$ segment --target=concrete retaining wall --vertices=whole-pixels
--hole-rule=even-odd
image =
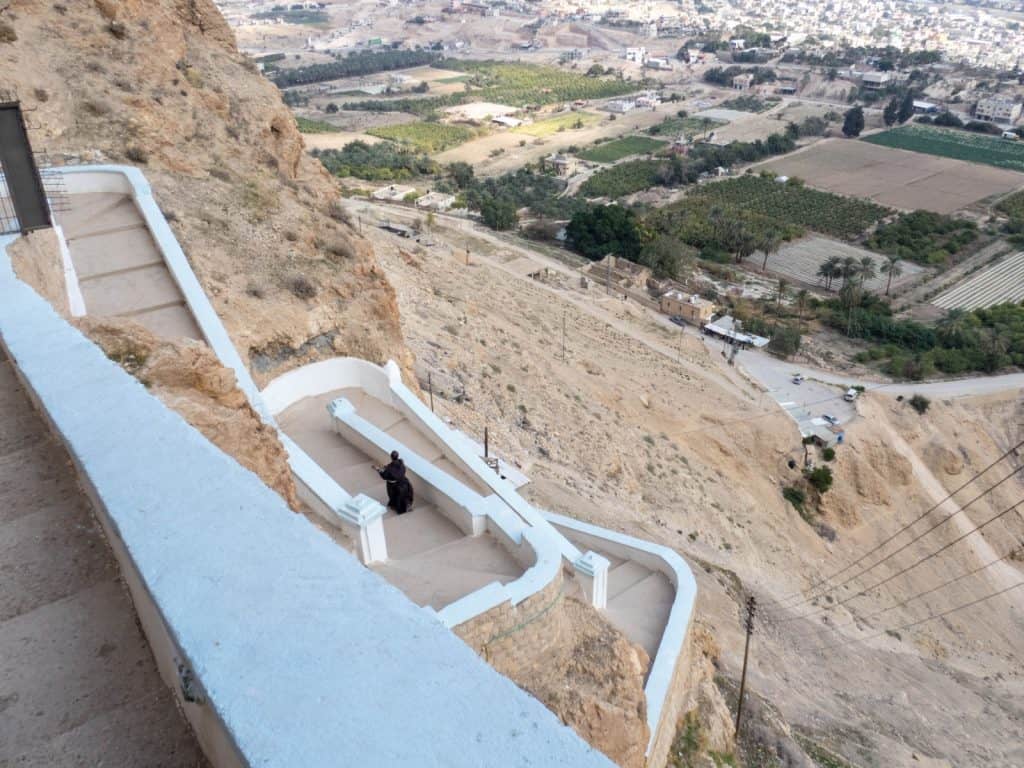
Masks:
[[[682,557],[670,548],[549,512],[546,517],[558,529],[569,531],[575,539],[622,558],[636,561],[653,570],[663,573],[675,588],[675,598],[645,685],[648,719],[651,736],[647,751],[649,767],[660,768],[665,764],[686,696],[684,682],[689,664],[688,651],[690,644],[689,636],[696,595],[696,583],[691,570]]]
[[[0,239],[0,339],[13,366],[73,460],[122,569],[163,677],[174,689],[213,766],[330,766],[339,765],[471,767],[490,764],[496,754],[507,764],[611,767],[611,762],[585,744],[536,701],[494,671],[425,611],[359,564],[305,518],[289,511],[280,497],[155,398],[12,274]],[[185,702],[178,669],[190,676],[193,702]],[[517,729],[494,726],[511,720]]]

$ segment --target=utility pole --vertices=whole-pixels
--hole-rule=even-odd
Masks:
[[[468,247],[465,250],[465,262],[466,266],[470,266],[470,251]]]
[[[744,656],[738,700],[735,728],[735,735],[738,740],[743,709],[750,642],[754,627],[754,619],[756,608],[756,600],[754,596],[750,596],[747,601],[746,634]]]

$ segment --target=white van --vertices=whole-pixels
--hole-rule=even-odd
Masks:
[[[849,388],[844,395],[843,399],[848,402],[852,402],[856,399],[859,394],[858,390],[854,388]]]

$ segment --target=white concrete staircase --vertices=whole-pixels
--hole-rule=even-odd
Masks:
[[[69,194],[69,210],[58,215],[89,315],[97,317],[125,316],[137,321],[158,335],[167,338],[183,337],[201,339],[202,335],[141,216],[130,196],[112,193]]]
[[[90,504],[79,490],[67,454],[57,446],[17,380],[9,362],[0,351],[0,753],[0,765],[24,768],[81,765],[153,765],[155,757],[161,766],[191,768],[207,764],[158,673],[112,555],[92,515]]]

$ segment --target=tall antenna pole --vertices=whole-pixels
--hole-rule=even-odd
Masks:
[[[756,609],[756,600],[754,596],[750,596],[747,603],[746,634],[744,656],[738,700],[735,728],[735,737],[739,737],[743,708],[750,642],[754,627],[754,617]]]

